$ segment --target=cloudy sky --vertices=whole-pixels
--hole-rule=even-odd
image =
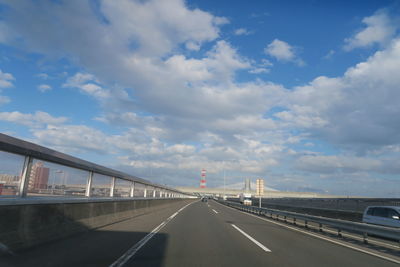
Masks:
[[[331,194],[400,197],[400,1],[276,1],[186,0],[52,1],[0,0],[0,128],[1,132],[154,181],[174,186],[199,186],[201,168],[207,169],[207,186],[222,186],[224,171],[229,185],[240,182],[246,178],[264,177],[267,186],[280,190],[325,192]]]

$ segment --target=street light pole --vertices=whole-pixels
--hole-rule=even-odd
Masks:
[[[223,199],[226,195],[226,181],[225,168],[224,170],[224,194]]]

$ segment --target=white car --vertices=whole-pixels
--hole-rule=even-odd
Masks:
[[[395,227],[400,227],[400,207],[396,206],[371,206],[366,208],[363,215],[362,222],[367,223],[386,226]]]

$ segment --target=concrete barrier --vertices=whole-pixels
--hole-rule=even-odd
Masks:
[[[138,199],[134,200],[114,201],[102,201],[79,203],[54,203],[10,205],[0,205],[0,245],[5,245],[12,251],[24,249],[46,242],[67,237],[68,236],[132,218],[141,215],[159,210],[166,206],[176,205],[177,206],[194,201],[193,199]]]

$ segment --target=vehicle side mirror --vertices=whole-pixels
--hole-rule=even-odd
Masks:
[[[399,220],[400,219],[399,216],[395,215],[393,215],[392,218],[393,219]]]

